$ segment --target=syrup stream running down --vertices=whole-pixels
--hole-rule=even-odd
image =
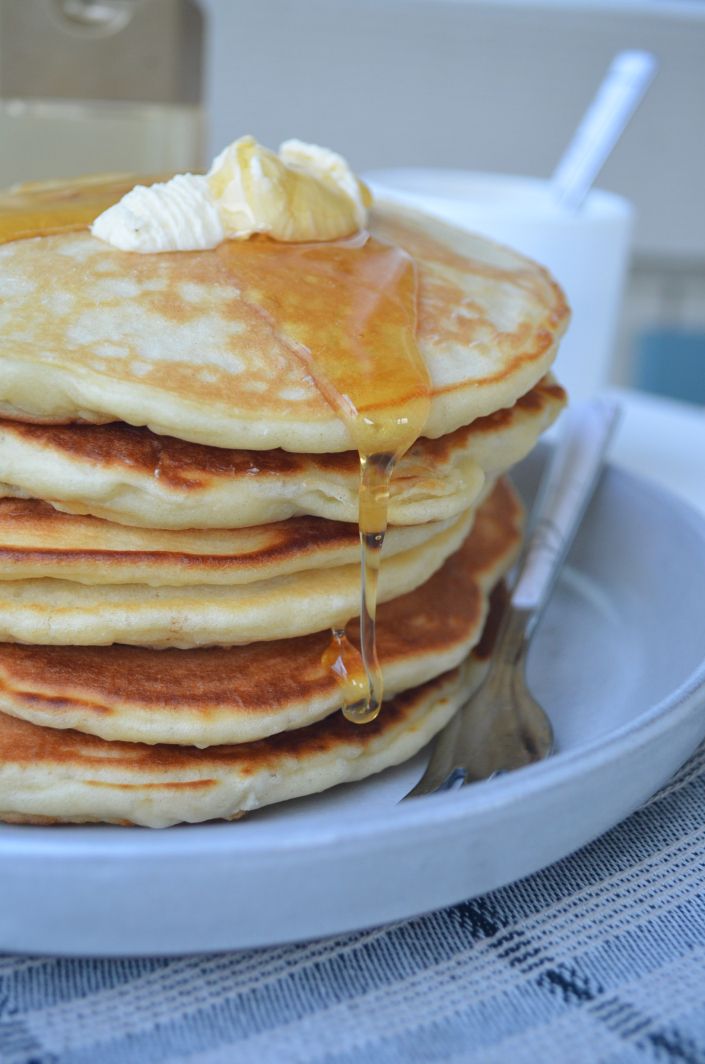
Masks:
[[[360,457],[359,519],[361,551],[360,651],[349,642],[342,628],[335,629],[323,661],[340,680],[345,716],[360,724],[377,716],[383,696],[382,676],[376,652],[375,621],[380,557],[386,531],[391,476],[396,462],[421,435],[430,407],[430,382],[427,369],[416,345],[416,269],[410,255],[363,232],[344,240],[316,243],[278,243],[267,238],[228,241],[207,254],[218,254],[241,299],[267,323],[273,334],[299,360],[327,402],[345,422]],[[134,185],[134,178],[111,177],[24,188],[13,196],[0,196],[0,243],[84,228]]]
[[[430,408],[430,378],[416,342],[417,284],[414,262],[402,249],[384,243],[364,232],[350,238],[322,243],[283,244],[260,238],[229,242],[218,249],[225,256],[241,297],[255,307],[305,369],[325,399],[345,422],[360,457],[359,524],[361,548],[360,651],[349,642],[342,628],[333,629],[331,644],[324,655],[323,663],[340,681],[344,714],[354,723],[365,723],[378,714],[383,695],[383,680],[376,652],[375,623],[380,556],[386,531],[391,476],[396,462],[420,436]]]
[[[383,684],[376,646],[376,606],[381,553],[386,532],[390,482],[397,456],[379,453],[360,456],[361,471],[359,497],[359,519],[361,552],[360,652],[349,642],[344,629],[333,628],[331,646],[324,656],[324,663],[335,672],[343,688],[343,712],[347,719],[355,723],[367,723],[379,714],[383,696]]]

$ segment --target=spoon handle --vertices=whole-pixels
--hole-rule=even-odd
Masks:
[[[576,211],[582,204],[598,174],[644,95],[656,72],[657,62],[652,53],[641,51],[624,51],[617,54],[551,178],[555,198],[567,210]]]
[[[593,491],[602,466],[604,455],[619,415],[618,403],[606,398],[599,398],[577,404],[566,411],[562,437],[558,440],[541,486],[529,535],[510,602],[512,611],[525,617],[525,636],[527,641],[551,594],[556,579],[573,540]]]

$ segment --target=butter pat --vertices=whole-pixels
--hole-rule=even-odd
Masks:
[[[138,185],[96,219],[91,227],[92,234],[104,241],[122,250],[147,253],[211,248],[222,242],[226,237],[217,207],[211,196],[206,178],[202,175],[184,174],[175,176],[169,182],[146,186]]]
[[[327,149],[293,140],[282,143],[278,155],[259,145],[250,135],[235,141],[217,157],[207,175],[181,174],[164,183],[135,187],[117,203],[101,214],[90,227],[93,235],[122,250],[145,253],[173,251],[206,250],[228,239],[245,239],[258,232],[286,242],[326,241],[348,236],[365,227],[370,197],[367,188],[355,178],[344,158]]]

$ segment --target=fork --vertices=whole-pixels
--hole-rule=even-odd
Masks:
[[[452,789],[546,758],[554,751],[553,729],[545,712],[527,688],[525,676],[526,659],[530,641],[552,593],[563,564],[599,478],[605,453],[620,412],[617,404],[609,398],[598,398],[578,404],[565,413],[563,431],[544,475],[530,520],[526,543],[519,562],[514,583],[487,667],[474,662],[474,691],[437,738],[426,772],[405,799]]]

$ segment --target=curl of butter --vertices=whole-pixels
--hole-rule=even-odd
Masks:
[[[164,183],[147,186],[138,185],[96,219],[91,228],[93,235],[120,249],[144,253],[211,249],[227,239],[245,239],[258,232],[282,242],[328,241],[350,235],[365,227],[371,198],[368,189],[359,181],[341,156],[325,148],[290,139],[281,145],[278,155],[258,144],[252,136],[244,136],[227,147],[214,161],[207,175],[181,174]]]

